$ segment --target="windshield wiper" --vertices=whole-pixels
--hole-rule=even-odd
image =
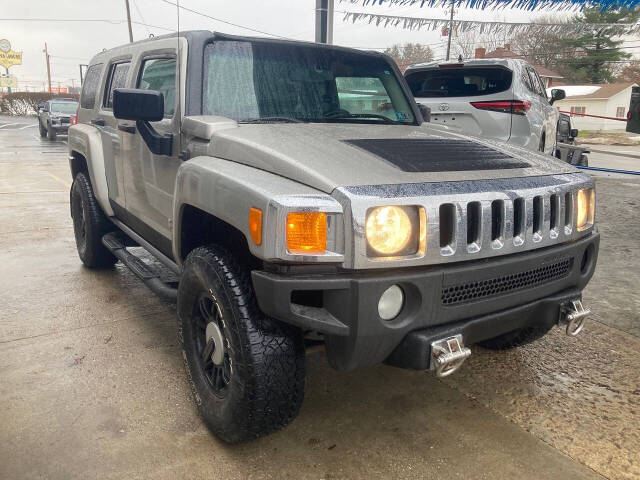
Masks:
[[[371,113],[359,113],[357,114],[353,113],[345,114],[342,113],[338,114],[326,116],[327,119],[337,119],[360,118],[365,119],[369,118],[380,119],[386,122],[384,123],[396,124],[398,123],[385,116]]]
[[[270,116],[272,117],[251,118],[238,121],[238,123],[303,123],[303,121],[295,118],[290,117],[278,116]]]

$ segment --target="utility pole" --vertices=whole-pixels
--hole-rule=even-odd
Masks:
[[[455,0],[451,0],[450,20],[449,25],[449,34],[448,38],[447,47],[446,60],[448,61],[450,59],[451,43],[453,33],[454,13],[454,4]]]
[[[84,81],[83,72],[83,67],[88,68],[88,65],[86,64],[79,64],[80,78],[80,85],[82,86]]]
[[[131,21],[130,8],[129,0],[125,0],[126,11],[127,15],[128,28],[129,36],[129,40],[132,44],[133,40],[132,27]]]
[[[50,60],[50,55],[49,57],[47,44],[45,41],[45,47],[44,51],[46,59],[47,76],[48,82],[48,93],[50,94],[52,93],[51,82]]]
[[[334,0],[316,0],[315,31],[315,41],[318,43],[333,44],[333,27],[334,5]]]

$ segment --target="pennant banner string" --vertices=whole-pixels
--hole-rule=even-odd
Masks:
[[[463,33],[467,31],[474,30],[482,34],[505,34],[512,35],[524,32],[561,33],[569,31],[578,33],[615,27],[617,35],[640,33],[640,23],[630,24],[557,23],[536,23],[514,22],[484,21],[454,20],[454,26],[458,31]],[[343,22],[358,22],[372,24],[382,28],[393,27],[398,27],[409,30],[418,30],[422,29],[433,30],[440,30],[444,28],[449,28],[450,20],[438,18],[422,18],[386,15],[357,12],[344,12]]]
[[[640,5],[640,0],[339,0],[343,2],[368,6],[386,5],[391,6],[409,6],[418,5],[421,7],[428,7],[432,8],[447,7],[453,2],[456,7],[464,6],[470,8],[485,10],[485,9],[508,8],[533,11],[534,10],[577,10],[590,7],[598,7],[604,10],[627,8],[632,9]]]

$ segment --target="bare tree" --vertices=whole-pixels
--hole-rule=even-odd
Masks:
[[[496,49],[500,46],[500,38],[495,35],[480,34],[478,30],[472,29],[474,30],[468,30],[458,35],[454,35],[452,42],[454,55],[452,57],[462,56],[463,59],[471,59],[475,57],[476,48],[481,47],[485,48],[488,53]]]
[[[624,67],[617,78],[617,81],[626,82],[632,82],[636,83],[640,86],[640,60],[633,60],[625,67]]]
[[[412,64],[432,61],[434,57],[432,49],[428,46],[417,43],[407,43],[403,45],[399,44],[395,44],[385,50],[384,53],[391,56],[396,62],[402,71]]]

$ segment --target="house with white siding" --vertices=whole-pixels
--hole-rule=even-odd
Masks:
[[[565,90],[566,98],[553,103],[559,110],[571,114],[573,127],[582,130],[625,130],[626,122],[622,121],[584,116],[584,114],[626,119],[630,106],[632,87],[637,86],[637,83],[626,83],[599,84],[579,85],[564,85],[554,87]],[[551,88],[547,88],[547,93],[550,98]]]

